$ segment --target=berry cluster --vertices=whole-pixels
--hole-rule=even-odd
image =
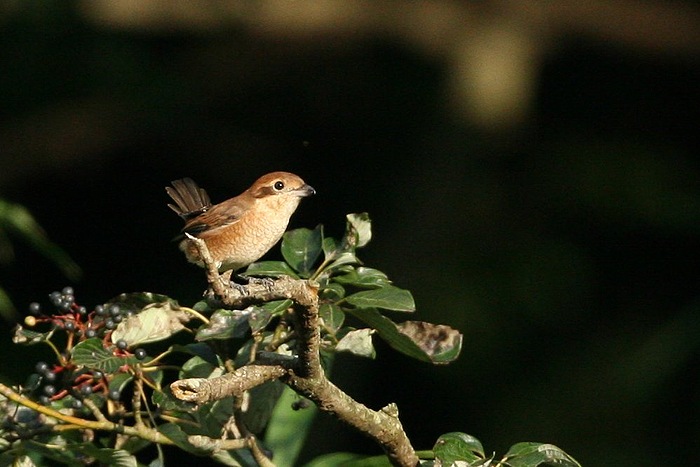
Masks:
[[[35,367],[36,373],[30,376],[27,389],[36,396],[40,403],[46,405],[70,396],[67,400],[72,408],[79,409],[83,407],[83,399],[94,394],[100,394],[113,400],[119,400],[119,390],[109,390],[109,382],[112,375],[107,375],[100,371],[76,365],[71,361],[71,350],[75,344],[93,338],[101,339],[105,348],[110,350],[116,356],[127,357],[132,355],[139,360],[144,360],[147,356],[146,351],[140,347],[131,353],[127,342],[121,338],[113,345],[110,340],[112,331],[124,320],[134,313],[130,310],[123,310],[118,304],[98,305],[91,311],[76,302],[73,287],[64,287],[61,292],[55,291],[49,294],[49,300],[55,309],[54,313],[45,313],[39,303],[34,302],[29,305],[30,315],[25,318],[25,324],[30,327],[49,323],[52,328],[65,331],[67,337],[64,352],[60,353],[57,364],[51,365],[44,362],[37,363]]]

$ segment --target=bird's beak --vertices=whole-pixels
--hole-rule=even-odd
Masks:
[[[310,196],[316,194],[316,190],[308,184],[304,184],[304,185],[298,188],[294,191],[297,196],[301,197],[305,197]]]

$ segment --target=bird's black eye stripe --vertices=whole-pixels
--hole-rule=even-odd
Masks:
[[[276,181],[274,184],[274,189],[279,191],[283,189],[285,185],[284,184],[282,181]]]

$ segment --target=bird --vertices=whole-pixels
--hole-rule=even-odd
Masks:
[[[290,219],[302,199],[315,194],[316,190],[293,173],[278,171],[261,176],[249,188],[239,195],[217,204],[212,204],[206,191],[198,186],[190,177],[172,181],[172,186],[166,187],[166,192],[175,203],[167,205],[185,221],[179,247],[185,254],[188,261],[202,267],[205,265],[194,243],[188,239],[187,235],[202,239],[205,243],[220,273],[239,270],[258,260],[278,242],[286,230]]]

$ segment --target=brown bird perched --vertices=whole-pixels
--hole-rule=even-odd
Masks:
[[[272,172],[261,177],[249,188],[239,195],[213,206],[206,191],[189,178],[173,181],[171,187],[166,187],[166,191],[175,203],[167,205],[186,221],[182,232],[203,239],[220,272],[240,269],[258,260],[278,242],[286,230],[291,216],[297,208],[302,198],[315,194],[315,190],[296,175],[288,172]],[[194,244],[185,237],[178,245],[189,261],[200,266],[204,265]]]

